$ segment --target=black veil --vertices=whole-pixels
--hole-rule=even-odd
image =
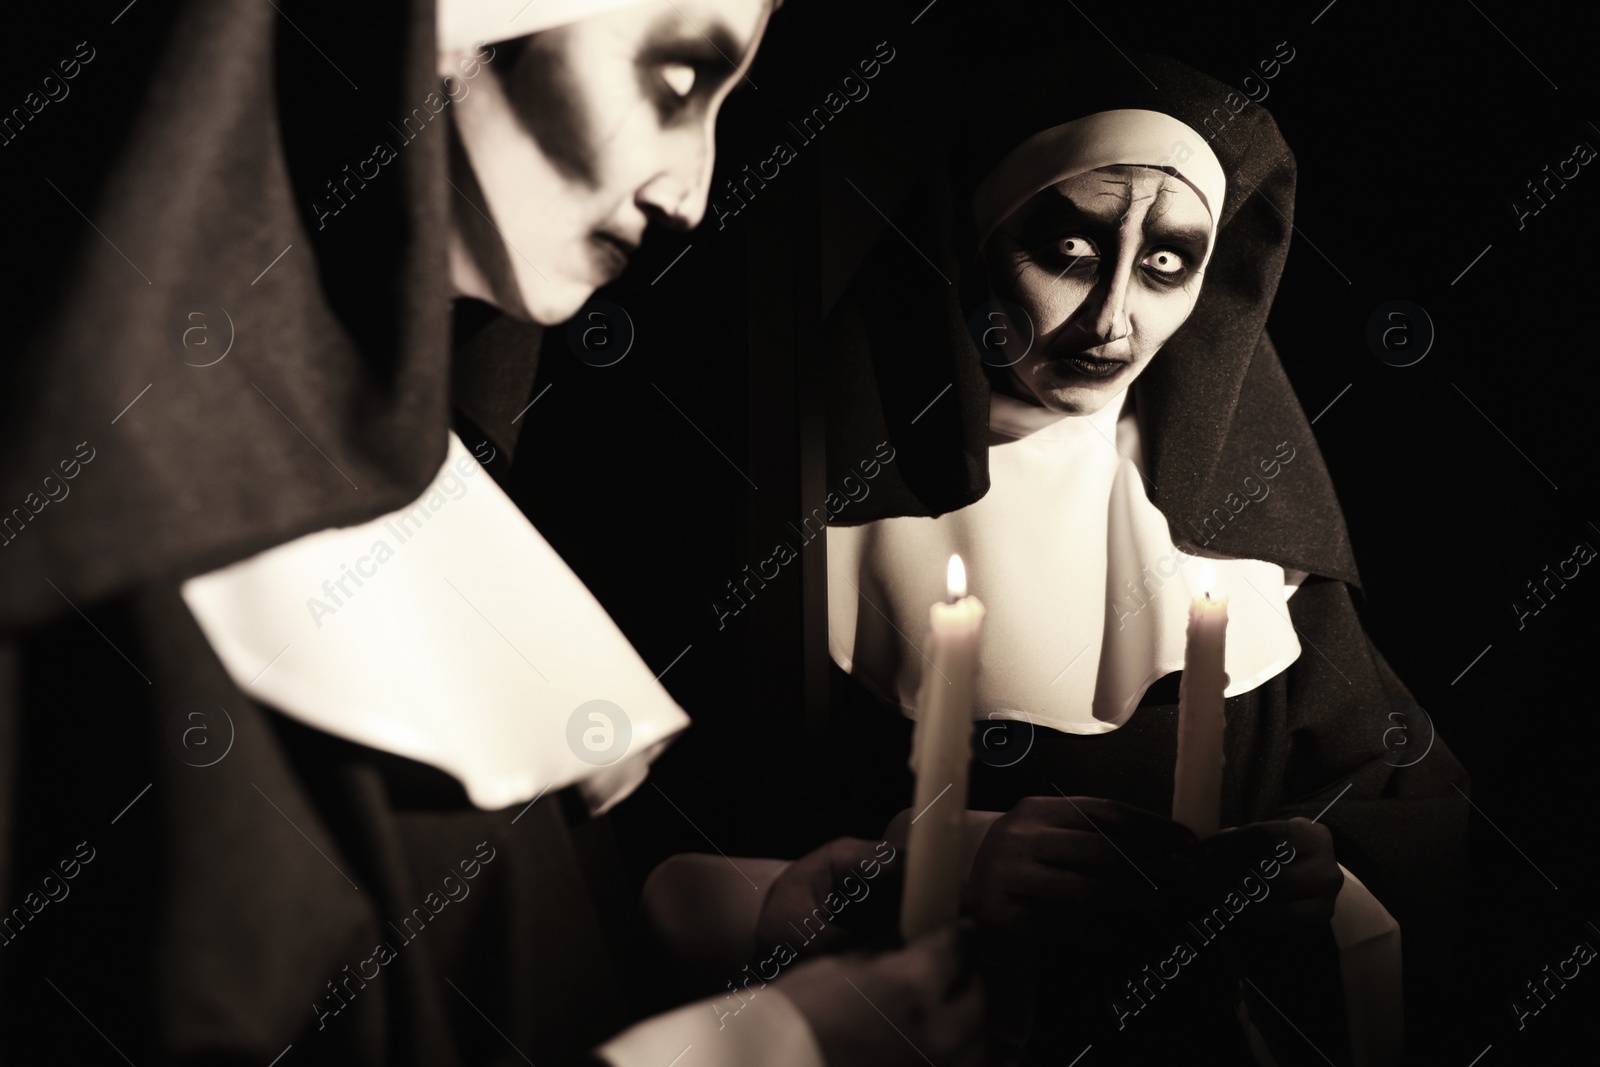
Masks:
[[[446,126],[439,95],[432,0],[387,6],[378,14],[365,5],[227,1],[135,5],[112,21],[35,17],[37,41],[86,39],[96,58],[81,67],[68,97],[39,113],[7,148],[8,203],[23,204],[9,233],[12,253],[34,265],[20,280],[0,384],[0,501],[26,508],[0,552],[0,627],[24,625],[121,591],[150,577],[206,571],[323,527],[362,522],[415,498],[443,461],[450,416],[450,305],[446,271]],[[93,453],[59,501],[38,505],[40,482],[83,441]]]

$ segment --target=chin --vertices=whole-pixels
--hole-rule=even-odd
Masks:
[[[528,316],[541,326],[558,326],[578,313],[594,294],[594,286],[563,286],[559,294],[548,294],[537,301],[529,301],[523,293],[523,298],[528,304]]]
[[[1125,388],[1123,373],[1110,379],[1088,383],[1078,377],[1054,376],[1049,381],[1036,383],[1032,391],[1042,405],[1054,411],[1071,415],[1089,415],[1099,411]]]
[[[595,285],[558,278],[553,281],[535,277],[531,282],[524,280],[519,285],[522,302],[531,320],[542,325],[551,326],[565,322],[578,313],[596,289]]]
[[[1043,396],[1044,406],[1053,411],[1068,415],[1091,415],[1102,409],[1110,398],[1099,394],[1076,389],[1062,389],[1046,392]]]

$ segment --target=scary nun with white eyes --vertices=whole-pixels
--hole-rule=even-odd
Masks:
[[[1270,114],[1207,76],[1160,56],[1066,62],[1046,40],[1032,62],[1010,49],[1003,72],[971,73],[948,124],[941,180],[915,181],[892,230],[876,245],[829,325],[829,461],[836,474],[882,439],[897,450],[871,495],[828,528],[829,636],[840,752],[841,810],[859,833],[903,808],[911,794],[904,759],[929,665],[921,650],[930,605],[945,598],[946,560],[958,554],[986,611],[976,678],[964,902],[988,940],[994,1039],[1020,1063],[1068,1062],[1088,1045],[1113,1062],[1320,1062],[1393,1063],[1400,1054],[1402,989],[1421,1003],[1437,966],[1465,830],[1465,773],[1440,739],[1422,761],[1399,760],[1389,743],[1397,716],[1422,725],[1420,710],[1364,633],[1356,611],[1359,578],[1329,474],[1264,326],[1291,241],[1295,163]],[[1211,592],[1228,598],[1221,833],[1201,842],[1172,814],[1179,703],[1190,602]]]

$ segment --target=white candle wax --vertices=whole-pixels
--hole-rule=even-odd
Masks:
[[[1177,759],[1175,768],[1172,819],[1190,828],[1200,840],[1214,835],[1219,830],[1224,749],[1225,632],[1227,621],[1227,598],[1212,599],[1212,568],[1206,567],[1201,580],[1203,594],[1193,599],[1190,610],[1184,669],[1180,689]]]
[[[959,912],[961,867],[975,680],[984,607],[976,597],[965,595],[965,574],[958,557],[952,556],[948,578],[950,601],[931,605],[928,660],[918,698],[918,720],[914,731],[911,763],[917,779],[906,856],[907,867],[900,928],[907,941],[955,920]]]

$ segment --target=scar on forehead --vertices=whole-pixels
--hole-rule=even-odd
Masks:
[[[1126,196],[1124,210],[1121,218],[1126,219],[1136,205],[1148,200],[1154,201],[1146,212],[1147,223],[1160,222],[1178,208],[1180,203],[1179,194],[1189,188],[1180,178],[1162,168],[1148,167],[1142,169],[1152,172],[1159,180],[1157,186],[1150,194],[1140,197]],[[1118,178],[1102,178],[1102,183],[1126,188],[1126,194],[1131,194],[1133,183],[1132,177]],[[1116,194],[1102,191],[1098,196],[1111,196]]]
[[[1106,190],[1095,195],[1102,196],[1115,196],[1120,192],[1130,204],[1166,196],[1176,192],[1177,179],[1167,172],[1158,168],[1140,168],[1153,171],[1159,179],[1153,191],[1148,195],[1136,197],[1132,195],[1135,184],[1135,175],[1115,177],[1101,177],[1099,180],[1102,185],[1114,187],[1118,192]]]
[[[1122,211],[1120,217],[1125,219],[1136,204],[1155,198],[1162,190],[1158,189],[1155,193],[1137,197],[1133,195],[1133,182],[1131,178],[1102,177],[1099,180],[1102,185],[1115,187],[1112,189],[1107,189],[1094,194],[1095,198],[1113,198],[1121,201]]]

